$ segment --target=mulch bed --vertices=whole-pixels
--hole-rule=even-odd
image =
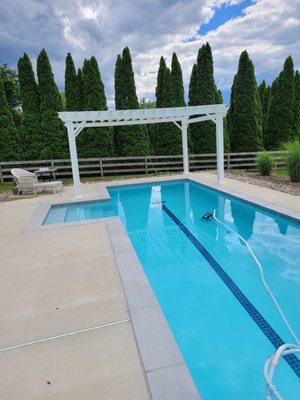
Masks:
[[[256,172],[238,173],[229,172],[225,172],[225,176],[231,179],[253,184],[264,187],[290,194],[297,196],[300,196],[300,182],[292,182],[287,178],[273,175],[267,176],[262,176]]]

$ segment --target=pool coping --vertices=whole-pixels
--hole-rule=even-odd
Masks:
[[[120,217],[110,217],[105,220],[107,227],[127,304],[129,314],[137,347],[149,390],[153,400],[162,400],[166,399],[179,400],[200,400],[201,398],[177,344],[162,310],[139,260]]]
[[[97,196],[78,199],[41,204],[25,227],[26,230],[66,228],[70,226],[102,222],[106,224],[121,282],[124,291],[131,323],[147,385],[153,400],[162,400],[167,398],[192,400],[201,398],[166,319],[139,260],[124,226],[119,216],[56,224],[42,225],[51,207],[57,205],[65,205],[77,203],[84,203],[94,201],[106,201],[111,198],[106,188],[120,186],[129,186],[181,180],[189,180],[206,188],[215,190],[251,204],[300,222],[300,213],[273,204],[250,196],[246,196],[240,193],[219,185],[204,183],[199,179],[189,176],[180,176],[164,180],[147,180],[136,183],[127,183],[101,185],[97,190]]]

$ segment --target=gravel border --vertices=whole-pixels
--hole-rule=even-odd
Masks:
[[[292,182],[287,179],[286,178],[272,175],[268,176],[263,176],[257,173],[252,172],[244,173],[238,173],[229,172],[225,171],[225,176],[231,179],[240,181],[264,187],[293,195],[300,196],[300,182]]]

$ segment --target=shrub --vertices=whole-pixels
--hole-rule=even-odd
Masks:
[[[271,174],[273,166],[274,166],[274,157],[270,154],[266,152],[259,154],[257,161],[258,163],[258,169],[261,175],[268,176]]]
[[[300,140],[296,139],[296,140],[289,142],[285,143],[283,146],[283,150],[287,151],[286,152],[285,157],[285,161],[288,171],[290,179],[293,182],[300,182]]]

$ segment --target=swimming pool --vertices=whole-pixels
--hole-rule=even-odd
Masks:
[[[52,207],[43,224],[67,222],[117,216],[121,218],[150,283],[154,291],[193,378],[203,399],[263,399],[265,392],[265,385],[262,375],[262,367],[265,360],[282,342],[294,342],[278,314],[272,302],[262,286],[256,266],[246,247],[237,236],[214,221],[202,221],[201,217],[208,211],[216,210],[217,216],[247,240],[263,265],[266,278],[296,332],[300,334],[300,303],[299,299],[300,279],[299,253],[300,247],[300,223],[205,187],[189,180],[182,180],[138,185],[113,187],[108,189],[112,200],[103,202],[98,201],[72,204]],[[296,399],[300,397],[300,360],[295,356],[281,362],[274,381],[286,399]]]

